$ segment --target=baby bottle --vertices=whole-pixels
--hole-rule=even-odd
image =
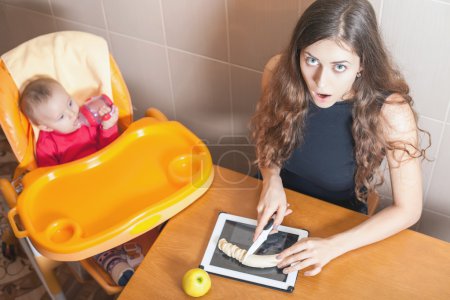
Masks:
[[[105,105],[110,107],[114,104],[107,95],[103,94],[101,95],[92,97],[87,100],[86,101],[83,106],[81,106],[79,111],[78,120],[81,125],[90,126],[94,126],[100,124],[103,120],[107,120],[111,117],[109,113],[102,116],[99,114],[99,110]]]

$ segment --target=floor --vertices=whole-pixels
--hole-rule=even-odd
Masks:
[[[0,251],[0,299],[5,300],[45,300],[50,299],[38,277],[31,266],[29,261],[20,248],[19,244],[9,228],[9,223],[6,217],[6,205],[0,192],[0,234],[2,246],[8,245],[14,251]],[[64,264],[57,268],[56,272],[67,300],[107,300],[116,298],[107,295],[103,290],[93,279],[88,279],[83,285],[77,281],[67,265]],[[9,179],[17,164],[6,139],[0,130],[0,177]]]

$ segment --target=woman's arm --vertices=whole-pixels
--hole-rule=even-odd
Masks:
[[[269,167],[259,167],[263,178],[263,186],[257,208],[258,216],[257,225],[253,240],[257,238],[262,231],[263,227],[267,224],[268,220],[276,213],[276,216],[274,222],[274,229],[281,224],[284,217],[293,211],[287,208],[286,196],[284,191],[280,174],[280,168],[276,166],[272,165]],[[266,89],[272,76],[274,69],[278,63],[281,55],[276,55],[269,60],[264,69],[261,84],[263,93]]]
[[[338,235],[334,238],[341,243],[350,243],[346,246],[342,246],[343,250],[349,251],[356,248],[381,240],[415,224],[419,220],[422,210],[422,183],[420,162],[420,158],[411,158],[404,150],[388,150],[387,154],[393,197],[393,204],[372,217],[367,221],[349,231],[344,234]],[[418,136],[417,127],[411,107],[407,104],[400,104],[397,102],[402,101],[401,96],[395,95],[389,98],[390,101],[397,103],[384,105],[382,111],[382,117],[386,136],[388,141],[405,141],[397,144],[404,147],[413,155],[417,155],[418,141]]]
[[[393,235],[409,227],[419,220],[422,209],[422,184],[420,162],[420,158],[412,158],[402,150],[388,150],[387,154],[393,194],[393,204],[359,225],[349,230],[324,239],[314,238],[302,240],[284,251],[279,256],[283,260],[278,267],[290,266],[283,271],[286,273],[314,266],[311,270],[304,274],[312,276],[320,272],[322,267],[335,258],[347,252],[381,240]],[[418,140],[417,126],[411,107],[407,104],[400,104],[402,97],[398,95],[392,95],[388,100],[398,103],[384,105],[381,114],[384,130],[388,141],[404,141],[398,145],[405,147],[412,155],[417,154]]]
[[[271,217],[276,214],[274,221],[274,231],[282,222],[284,217],[292,212],[288,207],[285,193],[280,175],[280,168],[276,166],[271,166],[266,168],[260,167],[260,169],[263,179],[262,189],[259,202],[257,206],[258,217],[257,221],[257,225],[253,239],[255,241]]]

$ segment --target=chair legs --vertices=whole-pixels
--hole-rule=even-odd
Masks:
[[[32,245],[29,241],[28,238],[19,239],[19,241],[28,258],[50,297],[55,300],[66,300],[60,284],[57,278],[54,273],[54,269],[62,263],[60,262],[54,261],[47,258],[41,255]]]

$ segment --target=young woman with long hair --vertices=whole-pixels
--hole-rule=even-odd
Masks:
[[[393,204],[377,213],[361,224],[349,230],[327,238],[310,238],[302,240],[281,253],[279,267],[284,268],[285,273],[308,268],[304,275],[316,275],[331,260],[349,251],[384,239],[416,223],[420,217],[422,209],[422,185],[420,159],[425,153],[419,146],[417,116],[413,109],[408,86],[391,61],[380,36],[374,11],[370,3],[365,0],[317,0],[304,12],[294,30],[290,44],[283,53],[270,59],[265,68],[262,80],[263,94],[251,123],[253,138],[256,146],[257,160],[263,179],[263,187],[257,208],[258,222],[254,237],[258,236],[269,219],[275,214],[275,226],[279,225],[285,216],[290,213],[283,186],[356,211],[367,213],[367,197],[376,195],[375,188],[384,182],[380,166],[385,157],[388,163],[393,194]]]

